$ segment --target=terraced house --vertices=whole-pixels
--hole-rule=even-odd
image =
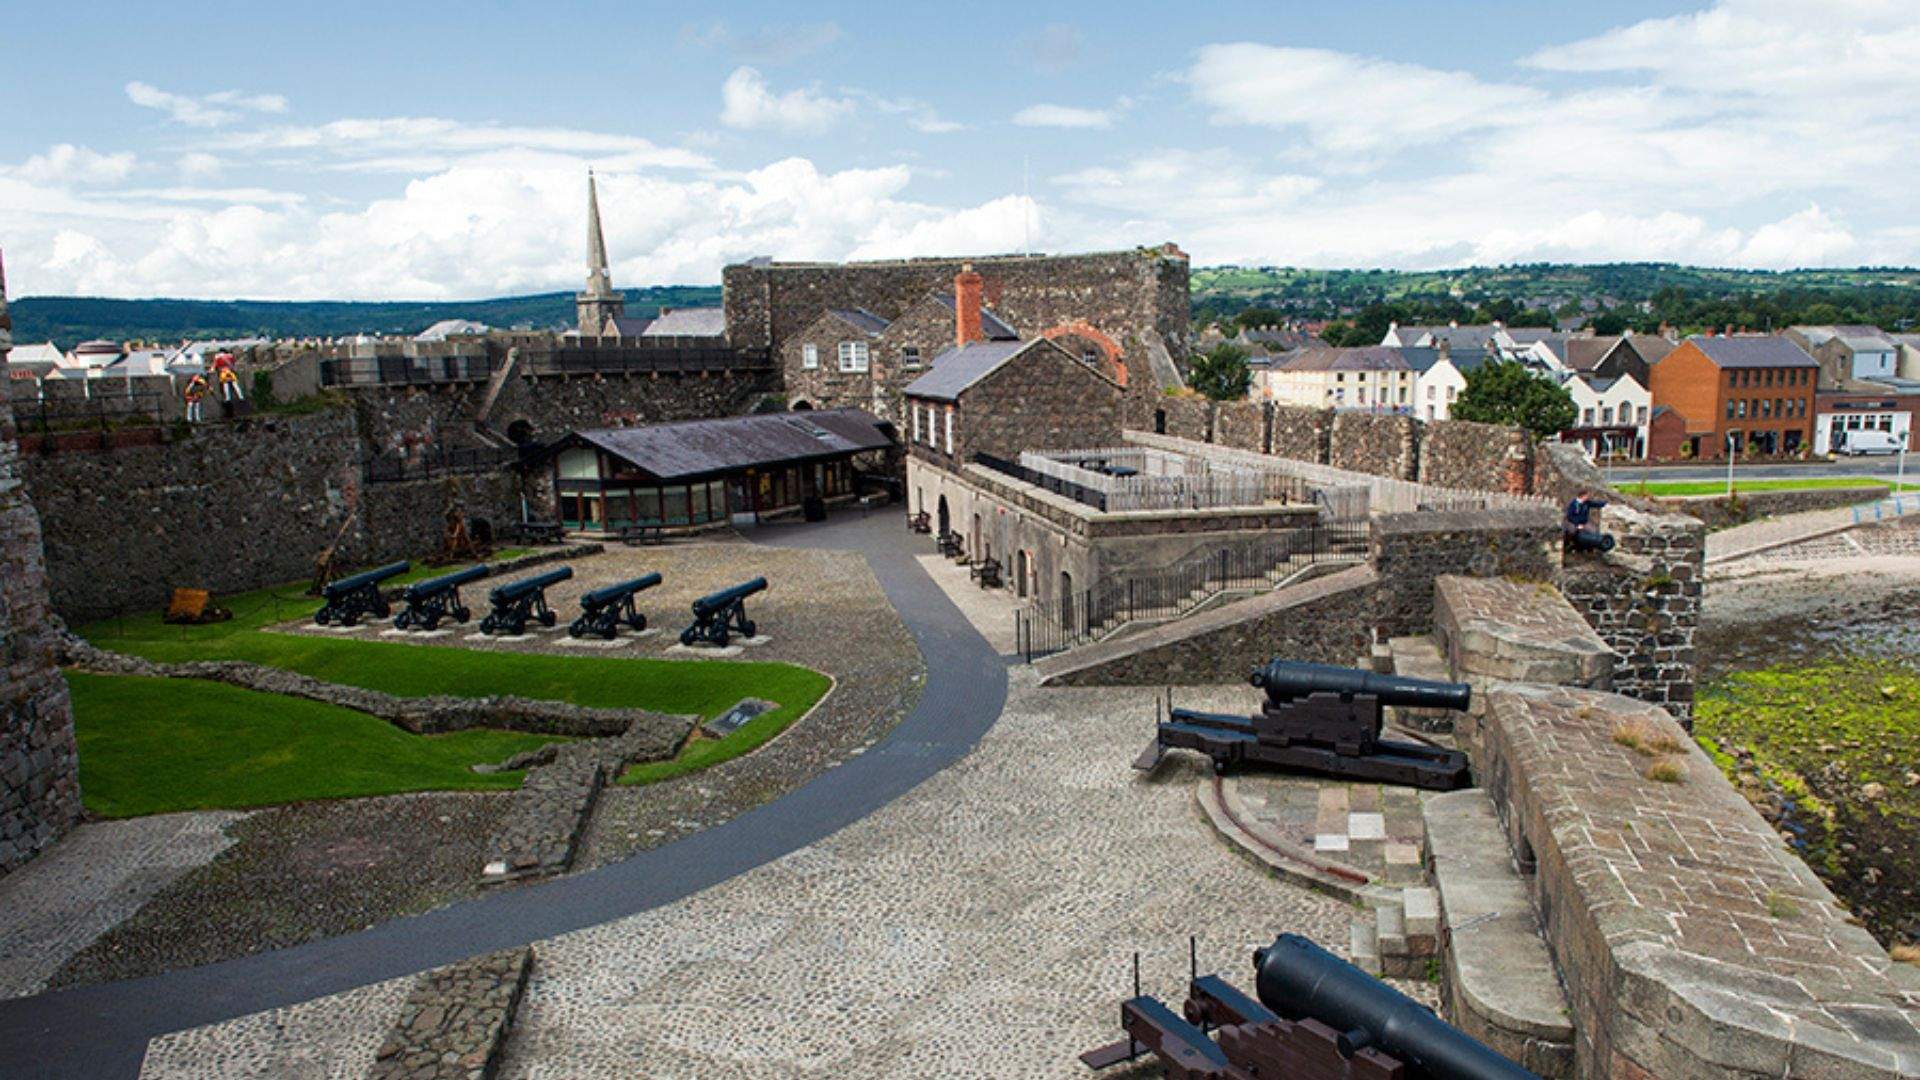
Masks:
[[[1766,335],[1691,336],[1651,367],[1652,406],[1677,414],[1683,424],[1654,424],[1650,454],[1656,458],[1722,459],[1731,451],[1736,453],[1791,454],[1810,446],[1819,365],[1807,352],[1786,337]]]

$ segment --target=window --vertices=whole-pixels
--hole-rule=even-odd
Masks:
[[[950,406],[945,415],[945,451],[950,455],[953,451],[953,412]]]
[[[1737,418],[1745,418],[1748,414],[1748,404],[1747,399],[1741,399],[1737,401]]]
[[[839,370],[844,373],[853,373],[869,371],[868,343],[855,341],[844,341],[838,345],[838,360]]]
[[[802,355],[802,368],[808,370],[816,370],[819,366],[818,346],[812,343],[803,344]]]
[[[1726,419],[1734,419],[1736,410],[1736,401],[1733,399],[1728,399],[1726,403]]]
[[[910,403],[909,408],[912,418],[912,441],[917,442],[920,440],[920,420],[921,414],[918,405],[911,405]]]
[[[1609,426],[1613,424],[1614,416],[1614,410],[1612,406],[1603,406],[1601,416],[1602,416],[1601,423]]]
[[[1457,397],[1458,387],[1449,386],[1447,393],[1447,399],[1450,403]]]
[[[904,346],[902,352],[902,364],[904,368],[913,369],[920,368],[922,363],[919,347],[915,346]]]
[[[1436,387],[1430,383],[1426,388],[1426,396],[1429,401],[1433,400],[1436,395]]]
[[[1639,406],[1637,410],[1637,423],[1643,425],[1647,423],[1648,417],[1648,408],[1645,406]]]

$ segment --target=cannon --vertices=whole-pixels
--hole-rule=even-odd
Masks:
[[[1174,1080],[1252,1080],[1257,1077],[1280,1077],[1289,1080],[1540,1080],[1534,1074],[1448,1024],[1416,1002],[1303,937],[1282,933],[1271,946],[1254,951],[1256,1000],[1216,975],[1198,976],[1195,964],[1181,1014],[1137,990],[1121,1007],[1121,1026],[1127,1038],[1080,1055],[1083,1063],[1098,1070],[1154,1053]]]
[[[386,617],[392,609],[379,587],[382,582],[408,571],[411,564],[403,561],[390,564],[334,581],[322,587],[323,605],[314,616],[315,623],[322,626],[333,624],[353,627],[362,616]]]
[[[1564,535],[1565,547],[1571,552],[1610,552],[1616,545],[1616,539],[1612,534],[1603,532],[1597,529],[1582,528],[1568,530]]]
[[[695,600],[691,606],[696,621],[681,632],[680,642],[688,647],[702,641],[720,647],[728,645],[732,630],[747,638],[755,635],[755,624],[745,616],[744,598],[765,590],[769,585],[765,577],[757,577],[738,585],[712,593]]]
[[[1381,739],[1384,706],[1461,711],[1470,705],[1471,689],[1468,685],[1387,675],[1332,665],[1275,660],[1254,670],[1249,680],[1267,694],[1261,711],[1249,717],[1174,708],[1157,728],[1155,741],[1135,764],[1151,771],[1167,748],[1192,749],[1208,755],[1217,773],[1241,764],[1255,764],[1366,781],[1393,783],[1449,791],[1471,783],[1465,754],[1428,744]]]
[[[641,577],[609,585],[586,593],[580,599],[582,614],[570,624],[569,634],[578,639],[594,633],[609,641],[617,636],[620,627],[624,625],[636,632],[646,629],[646,616],[637,611],[634,598],[638,592],[657,586],[663,580],[661,574],[654,572]]]
[[[537,619],[547,628],[555,625],[557,617],[546,602],[545,590],[550,586],[572,578],[573,572],[570,567],[562,567],[494,587],[489,594],[491,609],[480,625],[481,632],[491,635],[523,635],[529,620]]]
[[[407,586],[403,594],[406,606],[392,621],[396,629],[416,628],[430,631],[436,628],[443,619],[451,617],[457,622],[466,623],[472,615],[461,599],[458,588],[462,585],[483,578],[490,572],[486,565],[479,565]]]

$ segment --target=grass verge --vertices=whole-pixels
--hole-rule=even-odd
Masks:
[[[1741,480],[1736,478],[1734,489],[1736,493],[1839,489],[1849,488],[1876,489],[1877,495],[1884,495],[1894,487],[1893,483],[1870,478],[1831,477],[1798,479],[1790,478]],[[1642,481],[1622,487],[1637,494],[1658,497],[1716,496],[1726,494],[1727,486],[1724,480],[1704,481]],[[1920,484],[1902,484],[1902,491],[1920,490]]]
[[[75,713],[83,802],[90,813],[111,818],[190,810],[249,808],[291,802],[391,794],[427,790],[517,789],[524,773],[476,774],[469,765],[497,761],[555,740],[550,736],[478,729],[432,736],[414,735],[377,718],[338,707],[209,682],[67,672]]]

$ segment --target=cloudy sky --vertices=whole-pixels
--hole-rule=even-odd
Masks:
[[[577,288],[582,280],[584,172],[597,169],[616,284],[713,283],[725,263],[764,254],[786,259],[1109,248],[1176,240],[1201,264],[1427,267],[1522,261],[1660,260],[1772,268],[1920,263],[1920,4],[1910,0],[1698,0],[1694,3],[1377,2],[848,5],[469,2],[437,12],[409,3],[299,5],[101,2],[21,5],[0,24],[0,239],[12,294],[445,300]]]

